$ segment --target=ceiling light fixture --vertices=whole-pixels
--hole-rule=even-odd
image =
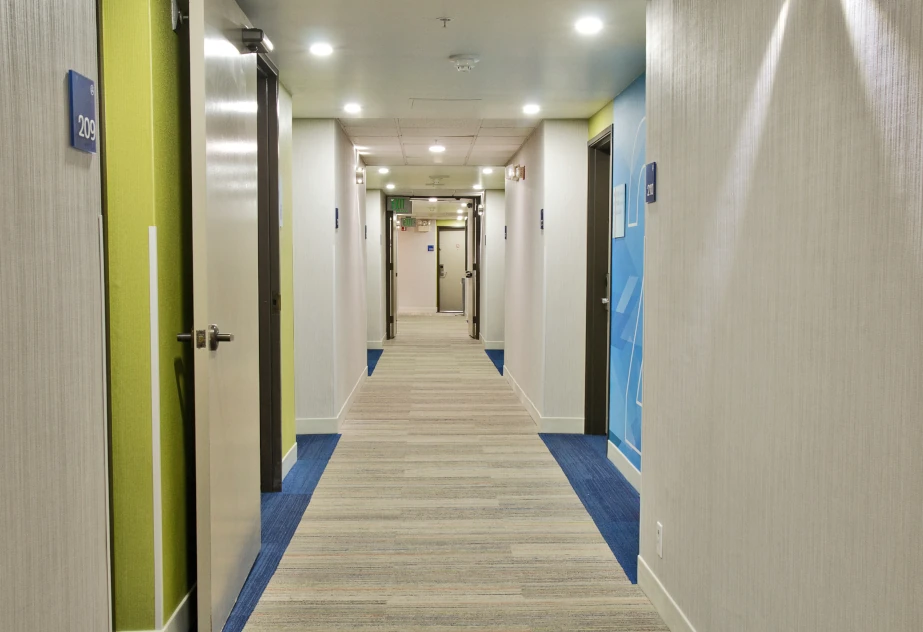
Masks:
[[[438,199],[434,197],[430,197],[428,201],[431,203],[435,203],[438,202]]]
[[[385,167],[379,168],[378,173],[384,175],[385,175],[391,172],[390,171],[388,168]]]
[[[475,190],[479,191],[483,190],[483,186],[479,184],[475,184],[473,188]]]
[[[344,107],[345,112],[351,114],[358,114],[362,112],[362,106],[357,103],[347,103]]]
[[[333,47],[327,43],[320,42],[314,44],[310,46],[310,53],[315,56],[321,57],[325,57],[330,56],[333,52]]]
[[[441,145],[437,140],[434,145],[429,148],[430,153],[444,153],[446,150],[445,146]]]
[[[577,32],[583,35],[597,35],[603,28],[603,23],[599,18],[593,17],[585,17],[578,20],[575,25]]]
[[[489,167],[486,167],[482,169],[482,173],[485,175],[489,175],[493,174],[493,169]]]
[[[395,189],[395,185],[391,183],[390,183],[386,185],[386,189],[390,190],[394,190]]]
[[[523,107],[523,112],[528,115],[533,115],[538,114],[541,110],[540,106],[536,104],[528,104]]]

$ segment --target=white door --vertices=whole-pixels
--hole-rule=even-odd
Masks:
[[[195,341],[196,485],[198,631],[221,631],[260,549],[259,398],[257,128],[257,82],[256,57],[243,49],[239,34],[248,21],[234,0],[198,0],[190,3],[190,86],[193,206],[194,329],[205,332],[205,341]],[[216,337],[211,325],[234,338],[215,345]]]
[[[466,232],[464,228],[454,229],[438,229],[439,259],[439,312],[463,312],[465,308],[463,297],[466,269]]]

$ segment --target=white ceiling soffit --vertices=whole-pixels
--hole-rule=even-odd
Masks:
[[[476,167],[462,167],[438,165],[389,167],[389,174],[379,174],[380,163],[367,167],[367,190],[381,189],[391,195],[430,197],[459,197],[479,195],[482,190],[474,187],[479,186],[486,190],[503,190],[505,185],[505,177],[502,165],[494,168],[493,174],[485,175],[481,169]],[[389,190],[385,187],[389,184],[393,184],[395,189]]]
[[[444,165],[506,164],[540,119],[589,118],[645,70],[645,0],[443,0],[240,0],[240,4],[254,25],[263,29],[276,47],[271,56],[280,69],[282,82],[292,94],[295,118],[339,118],[357,145],[370,147],[366,162],[399,165],[434,165],[435,159],[427,150],[436,138],[448,149],[439,157]],[[598,36],[584,38],[573,29],[577,18],[588,15],[598,16],[606,26]],[[475,54],[480,60],[471,73],[460,73],[448,59],[453,54]],[[313,57],[307,49],[315,42],[331,43],[335,52],[328,57]],[[523,121],[522,106],[534,102],[543,108],[538,116]],[[352,101],[363,106],[361,114],[346,115],[342,107]],[[451,17],[445,29],[439,17]]]

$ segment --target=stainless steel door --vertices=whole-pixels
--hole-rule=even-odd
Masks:
[[[206,346],[195,351],[197,566],[198,628],[201,632],[222,630],[260,548],[259,355],[258,275],[257,88],[256,55],[247,54],[240,41],[241,28],[249,23],[234,0],[203,0],[190,3],[190,84],[193,204],[194,327],[207,333]],[[235,337],[217,344],[212,325]]]

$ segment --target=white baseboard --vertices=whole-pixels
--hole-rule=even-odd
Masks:
[[[302,419],[296,419],[296,434],[304,435],[317,434],[339,434],[340,429],[348,411],[368,376],[368,366],[366,366],[340,410],[336,418]]]
[[[549,434],[585,434],[585,422],[584,418],[557,418],[543,417],[539,422],[540,433]]]
[[[296,434],[301,435],[310,435],[339,434],[339,420],[336,418],[305,418],[296,420]]]
[[[648,597],[666,624],[672,632],[696,632],[695,628],[641,556],[638,555],[638,585]]]
[[[636,491],[641,492],[641,484],[642,476],[640,471],[636,468],[613,442],[609,439],[607,450],[608,459],[612,462],[634,488]]]
[[[294,465],[297,461],[298,449],[297,439],[295,444],[291,447],[285,456],[282,461],[282,469],[281,473],[283,481]]]
[[[503,374],[514,392],[523,404],[538,427],[540,433],[557,434],[584,434],[584,418],[560,418],[544,417],[537,408],[509,371],[508,367],[504,365]]]
[[[371,340],[367,341],[367,348],[371,350],[380,350],[384,348],[385,337],[380,340],[374,341]]]
[[[504,341],[494,341],[486,340],[482,335],[481,340],[484,345],[485,349],[492,350],[502,350],[506,347]]]

